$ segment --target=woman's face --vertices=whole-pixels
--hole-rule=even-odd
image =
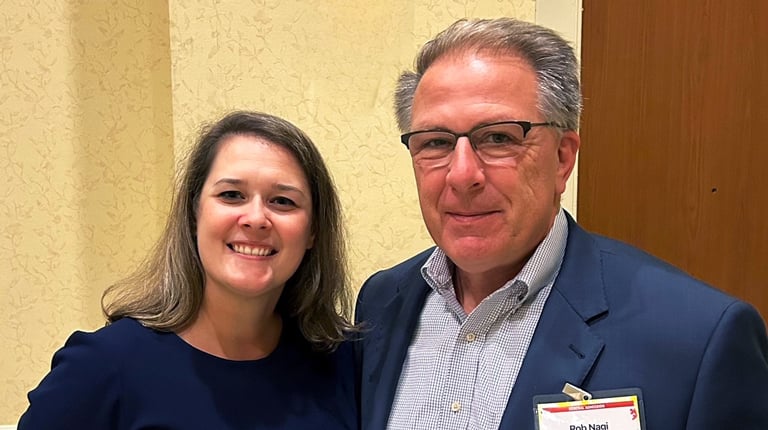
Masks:
[[[197,211],[197,246],[205,274],[205,295],[208,300],[214,297],[267,300],[276,304],[286,282],[296,271],[305,253],[313,245],[311,192],[306,178],[298,162],[289,151],[262,138],[251,135],[233,135],[222,141],[202,189]]]

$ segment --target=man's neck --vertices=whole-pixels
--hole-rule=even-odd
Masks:
[[[517,267],[502,271],[496,271],[474,274],[466,272],[457,267],[454,270],[453,278],[454,288],[457,300],[462,306],[468,315],[487,297],[502,287],[519,273],[523,265],[522,264]]]

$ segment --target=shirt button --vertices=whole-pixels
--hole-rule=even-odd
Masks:
[[[474,342],[476,339],[476,335],[473,333],[467,333],[465,337],[466,341],[472,343],[470,342]]]
[[[459,412],[461,408],[461,403],[457,401],[454,401],[451,405],[451,410],[454,412]]]

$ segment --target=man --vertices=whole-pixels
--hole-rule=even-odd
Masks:
[[[577,61],[569,44],[550,30],[513,19],[458,21],[420,49],[415,71],[401,74],[396,93],[397,121],[412,158],[421,209],[427,228],[437,246],[368,279],[358,297],[357,320],[367,327],[358,345],[362,429],[534,429],[534,396],[559,394],[567,383],[589,393],[639,389],[646,430],[768,429],[768,342],[763,321],[754,308],[705,285],[670,266],[628,245],[587,233],[558,205],[581,143],[577,131],[581,105]]]

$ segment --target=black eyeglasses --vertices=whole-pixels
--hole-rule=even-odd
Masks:
[[[467,137],[478,157],[485,163],[501,163],[517,157],[525,150],[524,141],[529,131],[535,127],[545,126],[563,128],[555,122],[546,122],[534,123],[526,121],[504,121],[478,126],[465,133],[456,133],[444,130],[423,130],[406,133],[401,136],[401,142],[408,148],[415,163],[435,167],[447,165],[457,142],[460,137]]]

